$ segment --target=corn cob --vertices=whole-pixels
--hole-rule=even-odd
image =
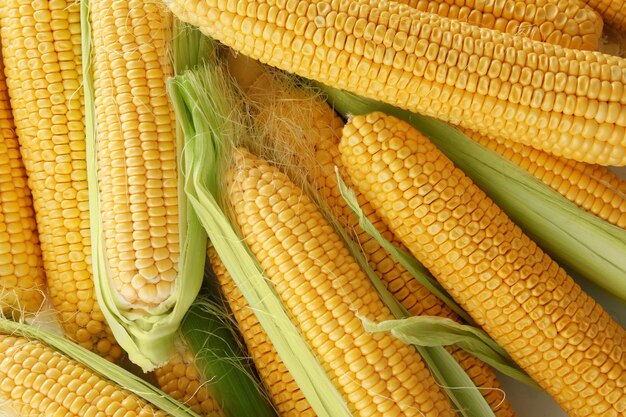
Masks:
[[[91,2],[90,17],[92,25],[94,68],[94,86],[98,141],[98,181],[106,255],[113,283],[120,302],[136,309],[149,309],[160,305],[168,299],[174,291],[179,259],[179,228],[175,121],[171,104],[167,97],[165,81],[173,72],[167,49],[171,38],[171,18],[159,2],[147,0],[112,1],[99,0]]]
[[[596,50],[602,33],[603,23],[601,17],[582,2],[575,1],[529,0],[522,2],[511,0],[498,1],[492,0],[485,1],[431,0],[399,0],[398,3],[407,5],[418,10],[436,14],[440,16],[455,19],[478,26],[561,46],[576,49]]]
[[[626,4],[621,0],[584,0],[584,2],[597,11],[607,23],[622,31],[626,30]]]
[[[555,263],[515,226],[495,204],[423,136],[407,124],[381,113],[357,116],[345,127],[340,146],[343,162],[353,181],[367,197],[390,228],[473,318],[573,417],[600,415],[610,417],[621,415],[626,411],[625,373],[626,363],[624,330]]]
[[[0,228],[0,311],[3,315],[37,312],[42,306],[45,292],[45,279],[30,189],[27,184],[27,177],[20,153],[11,111],[2,58],[0,54],[0,209],[2,224]]]
[[[264,71],[246,91],[246,98],[253,112],[256,125],[280,148],[284,142],[287,148],[293,149],[295,160],[287,164],[306,174],[310,182],[314,184],[322,199],[327,202],[334,215],[360,246],[369,263],[388,289],[412,315],[436,315],[460,321],[459,317],[438,298],[424,287],[404,268],[398,263],[369,235],[359,226],[357,220],[340,193],[334,170],[335,165],[343,172],[338,145],[344,123],[325,102],[285,83]],[[458,348],[451,348],[450,351],[472,379],[476,385],[484,389],[482,392],[498,417],[515,415],[509,403],[503,399],[496,376],[485,364]],[[373,207],[357,192],[360,205],[377,228],[382,233],[398,247],[402,247],[375,213]],[[290,154],[283,151],[282,155]]]
[[[477,130],[483,134],[506,135],[509,139],[573,159],[605,165],[626,165],[626,97],[622,94],[626,73],[626,60],[594,52],[574,50],[529,40],[426,13],[396,3],[371,0],[342,1],[338,0],[276,3],[248,0],[232,3],[209,0],[166,0],[169,6],[180,19],[200,27],[202,31],[240,52],[262,62],[335,87]]]
[[[626,228],[626,182],[605,167],[583,163],[552,155],[522,144],[505,141],[492,137],[484,136],[466,129],[462,129],[467,136],[490,149],[529,172],[542,181],[582,208],[619,227]]]
[[[0,24],[6,76],[16,129],[32,194],[49,294],[66,335],[83,346],[110,359],[118,359],[122,353],[109,330],[96,300],[92,275],[90,229],[87,188],[84,122],[83,111],[83,92],[81,88],[81,57],[79,4],[73,1],[18,0],[1,0],[0,5]]]
[[[387,335],[365,333],[356,313],[377,321],[392,318],[390,313],[380,300],[377,293],[336,235],[309,198],[282,173],[245,150],[240,149],[235,152],[233,166],[227,174],[228,198],[245,240],[272,282],[298,327],[347,403],[350,410],[358,416],[386,414],[390,415],[453,416],[454,412],[417,353],[410,347]],[[244,332],[250,352],[259,349],[268,352],[268,346],[257,347],[258,332]],[[286,375],[279,375],[284,382],[278,389],[266,382],[271,393],[276,389],[295,391],[295,383]],[[300,415],[309,407],[297,409],[284,409],[281,405],[281,398],[273,397],[279,410],[284,415]],[[273,370],[256,364],[263,379]]]
[[[64,356],[38,341],[31,341],[23,337],[0,335],[0,404],[4,399],[21,416],[43,415],[48,416],[130,416],[157,417],[166,415],[132,393],[103,378],[81,364]]]
[[[157,381],[161,389],[167,394],[190,407],[193,411],[204,416],[213,415],[224,415],[220,411],[219,406],[211,396],[207,388],[205,387],[201,377],[194,363],[194,358],[190,349],[181,349],[167,364],[162,367],[158,368],[154,371]]]

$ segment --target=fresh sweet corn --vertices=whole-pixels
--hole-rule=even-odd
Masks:
[[[0,335],[0,404],[5,402],[20,416],[62,416],[66,417],[115,416],[164,417],[169,415],[149,404],[135,394],[105,379],[79,363],[67,357],[38,341],[29,340],[25,337],[8,335]]]
[[[98,181],[106,255],[113,284],[121,302],[135,309],[149,309],[167,301],[174,291],[180,251],[179,236],[178,191],[174,110],[167,96],[166,78],[174,73],[168,53],[168,46],[171,39],[171,18],[160,2],[151,0],[92,0],[90,10],[93,44],[93,69],[97,134]]]
[[[38,228],[48,291],[66,335],[83,346],[112,360],[119,358],[122,353],[106,323],[96,299],[92,273],[90,228],[87,185],[83,91],[81,87],[81,53],[79,4],[75,1],[53,0],[1,0],[0,5],[0,33],[8,88],[16,129],[32,195]]]
[[[247,244],[260,263],[298,327],[355,416],[399,415],[452,416],[455,412],[415,350],[387,334],[370,334],[365,332],[357,314],[379,321],[393,318],[379,298],[378,294],[347,250],[342,241],[308,197],[280,171],[241,147],[235,153],[232,167],[227,174],[228,197],[237,223]],[[309,407],[305,401],[293,402],[291,398],[297,387],[281,366],[262,366],[256,364],[281,415],[302,415]],[[248,327],[257,330],[243,332],[250,351],[261,350],[275,364],[281,361],[271,359],[271,346],[257,346],[257,342],[267,341],[259,332],[254,316],[248,316]],[[274,387],[268,378],[284,381]],[[230,301],[237,295],[225,294]],[[234,310],[239,307],[231,301],[231,306]]]
[[[484,134],[499,135],[568,158],[604,165],[626,165],[626,97],[623,93],[626,76],[626,60],[595,52],[564,48],[511,35],[423,12],[392,1],[365,0],[289,1],[284,2],[252,0],[233,2],[210,0],[165,0],[167,4],[180,19],[200,27],[202,31],[245,55],[279,68],[329,85],[413,111],[456,123]]]
[[[553,261],[513,224],[495,204],[420,133],[404,122],[381,113],[372,113],[364,116],[357,116],[345,127],[340,146],[343,162],[353,182],[369,200],[392,231],[429,270],[479,325],[506,349],[514,360],[551,395],[573,417],[600,415],[610,417],[621,416],[626,410],[626,362],[624,330]]]

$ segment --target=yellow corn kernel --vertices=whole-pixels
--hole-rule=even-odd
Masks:
[[[626,354],[624,348],[626,337],[624,330],[553,261],[545,254],[474,184],[424,136],[404,122],[379,112],[357,117],[345,126],[340,146],[343,162],[353,182],[370,201],[390,229],[429,270],[465,310],[498,342],[504,347],[515,361],[534,379],[573,417],[600,415],[608,417],[622,416],[626,407]],[[603,373],[603,378],[589,378]]]
[[[615,174],[605,167],[576,161],[552,155],[525,145],[482,135],[467,129],[462,129],[467,136],[488,148],[527,171],[580,207],[621,228],[626,228],[626,181]]]
[[[0,0],[0,33],[9,93],[16,130],[32,194],[49,294],[66,335],[84,347],[110,359],[118,359],[122,353],[107,325],[96,300],[92,274],[90,225],[87,186],[81,56],[79,3],[74,1],[56,0]]]
[[[27,184],[27,177],[20,152],[12,115],[2,59],[0,54],[0,227],[0,311],[3,315],[29,313],[35,313],[42,307],[45,291],[45,278],[30,189]]]
[[[622,31],[626,30],[626,4],[621,0],[582,0],[587,4],[598,12],[607,23]]]
[[[165,417],[168,415],[157,409],[134,394],[100,376],[81,364],[60,354],[43,343],[9,335],[0,335],[0,393],[0,405],[5,401],[21,416],[62,416],[66,417],[111,416]]]
[[[166,80],[173,72],[168,50],[171,39],[171,17],[159,0],[93,0],[90,9],[94,57],[94,87],[97,128],[97,152],[98,180],[106,259],[120,303],[133,308],[147,310],[161,305],[174,293],[180,251],[177,171],[174,111],[166,91]]]
[[[154,370],[155,376],[160,387],[165,393],[188,406],[197,413],[204,416],[208,416],[223,415],[217,402],[213,399],[205,385],[203,380],[195,364],[193,354],[191,350],[187,348],[181,348],[167,364]]]
[[[597,49],[603,28],[603,21],[597,13],[582,2],[575,0],[526,0],[522,2],[515,0],[491,1],[457,0],[399,0],[398,3],[405,4],[418,10],[436,14],[440,16],[455,19],[478,26],[557,45],[569,48],[591,50]]]
[[[626,96],[623,92],[626,79],[626,60],[600,53],[559,47],[441,17],[392,2],[380,2],[376,0],[330,0],[321,2],[306,0],[269,5],[257,0],[240,0],[235,8],[228,7],[229,2],[206,0],[165,0],[167,4],[180,19],[199,27],[203,32],[245,55],[262,62],[328,85],[477,130],[484,134],[499,135],[567,158],[604,165],[626,165]]]

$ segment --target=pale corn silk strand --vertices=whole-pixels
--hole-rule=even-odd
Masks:
[[[97,129],[98,184],[107,264],[120,304],[136,310],[145,310],[162,305],[175,291],[180,250],[177,165],[176,156],[175,120],[172,106],[167,96],[166,79],[173,74],[170,49],[172,18],[161,2],[154,0],[138,0],[118,1],[96,0],[91,2],[90,13],[93,42],[93,72]]]
[[[0,30],[7,83],[16,130],[32,196],[39,234],[48,292],[66,336],[87,348],[112,360],[118,359],[122,353],[106,323],[95,296],[92,272],[88,198],[86,170],[83,90],[80,83],[82,71],[81,62],[80,21],[79,2],[60,0],[1,0],[0,5]]]
[[[556,264],[526,236],[460,171],[418,132],[405,123],[381,113],[354,117],[345,130],[340,147],[345,165],[353,180],[366,195],[394,232],[485,330],[571,415],[577,417],[597,415],[616,417],[626,412],[626,394],[622,382],[626,376],[625,334],[623,329]]]
[[[4,64],[0,54],[0,191],[2,195],[0,210],[3,226],[0,232],[0,314],[20,316],[36,314],[43,306],[45,295],[45,278],[31,193],[27,183],[27,174],[20,154],[19,145],[12,116],[8,89],[4,72]]]
[[[263,70],[255,82],[246,89],[246,101],[251,109],[256,128],[261,133],[251,146],[268,151],[274,149],[273,164],[290,172],[290,178],[296,178],[304,184],[311,183],[309,190],[317,194],[315,199],[325,202],[332,213],[360,245],[362,251],[387,288],[412,315],[436,315],[460,320],[443,302],[421,285],[366,233],[359,227],[358,222],[340,194],[333,165],[342,167],[338,147],[343,122],[322,99],[317,90],[297,83],[296,79],[279,72]],[[459,348],[450,349],[455,358],[468,373],[499,417],[514,415],[513,410],[505,399],[496,377],[488,366]],[[369,215],[374,217],[378,228],[386,235],[391,234],[368,203],[359,195],[361,204],[365,204]],[[255,64],[244,61],[239,64],[248,67]]]
[[[623,59],[595,52],[568,49],[511,35],[422,12],[394,2],[371,0],[290,1],[280,4],[276,1],[166,0],[167,4],[179,18],[198,26],[207,34],[246,55],[265,63],[329,85],[413,111],[453,122],[486,134],[501,135],[505,132],[508,138],[572,159],[608,165],[626,165],[626,95],[622,94],[626,77],[626,63]]]

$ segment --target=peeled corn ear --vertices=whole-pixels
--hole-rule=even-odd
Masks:
[[[594,52],[569,49],[530,40],[422,12],[397,3],[372,0],[266,3],[254,0],[231,3],[212,0],[166,0],[167,4],[181,20],[199,26],[202,31],[240,52],[262,62],[325,84],[474,129],[484,134],[500,135],[506,132],[507,138],[568,158],[605,165],[626,165],[626,97],[623,93],[626,76],[626,60]]]
[[[41,309],[44,301],[45,287],[45,278],[31,193],[27,183],[27,177],[20,151],[13,120],[4,70],[3,60],[0,54],[0,223],[2,227],[0,234],[0,312],[4,315],[34,313]]]
[[[1,0],[0,5],[0,30],[7,83],[16,129],[32,195],[39,234],[48,292],[66,336],[84,347],[112,360],[118,359],[122,353],[106,323],[97,301],[92,272],[92,253],[87,180],[83,90],[81,84],[81,34],[79,5],[76,1],[18,0]]]
[[[513,224],[495,204],[420,133],[404,122],[381,113],[372,113],[364,116],[355,116],[345,129],[340,148],[345,166],[353,181],[367,197],[390,228],[451,294],[493,338],[501,344],[526,372],[545,388],[570,415],[578,417],[593,415],[617,417],[626,411],[626,389],[622,382],[626,377],[625,331],[556,264]]]
[[[116,338],[131,360],[146,371],[164,364],[174,352],[173,347],[176,332],[185,313],[197,295],[202,281],[205,257],[197,257],[197,251],[204,253],[206,246],[206,234],[199,225],[193,211],[186,207],[187,202],[178,170],[183,169],[182,142],[176,135],[176,124],[172,104],[167,94],[166,80],[174,74],[170,51],[172,37],[172,16],[158,0],[86,0],[80,3],[83,12],[84,80],[87,95],[86,112],[89,194],[94,252],[94,275],[100,303]]]

